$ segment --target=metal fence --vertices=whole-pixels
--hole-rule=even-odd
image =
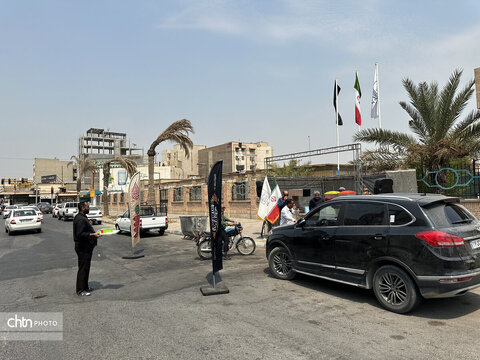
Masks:
[[[419,192],[434,193],[440,193],[445,195],[456,196],[464,198],[480,198],[480,162],[478,158],[471,161],[464,161],[452,163],[448,168],[444,168],[439,170],[417,169],[417,183]]]

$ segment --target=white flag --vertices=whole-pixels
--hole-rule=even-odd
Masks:
[[[268,214],[268,211],[271,193],[270,185],[269,185],[267,177],[265,177],[263,184],[257,215],[263,221]]]
[[[371,108],[371,118],[375,119],[380,117],[379,116],[379,100],[378,96],[379,96],[378,75],[378,65],[376,62],[375,67],[375,74],[374,79],[373,90]]]

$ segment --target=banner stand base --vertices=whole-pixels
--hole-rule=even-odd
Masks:
[[[223,282],[219,274],[220,281],[217,285],[216,280],[217,273],[213,273],[215,274],[212,274],[212,286],[209,285],[200,287],[200,290],[203,296],[205,296],[227,294],[229,293],[229,289],[227,287]],[[209,280],[209,274],[208,276],[207,274],[207,280]]]
[[[203,296],[227,294],[229,293],[229,289],[223,284],[221,283],[216,286],[217,287],[212,287],[208,285],[200,287],[200,290]]]

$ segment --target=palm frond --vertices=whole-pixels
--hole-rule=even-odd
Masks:
[[[360,141],[370,143],[374,143],[380,146],[392,146],[397,151],[405,151],[408,147],[412,145],[417,144],[415,138],[405,133],[394,131],[376,128],[368,128],[370,129],[365,129],[358,132],[354,135],[354,141]]]
[[[155,156],[155,150],[157,146],[161,143],[165,141],[170,141],[175,142],[181,146],[184,150],[187,157],[190,155],[190,150],[193,146],[193,143],[189,136],[188,137],[189,133],[195,133],[190,121],[186,119],[182,119],[173,123],[158,136],[152,143],[147,153],[150,156]]]

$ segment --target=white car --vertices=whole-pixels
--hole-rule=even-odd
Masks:
[[[22,209],[32,209],[36,212],[38,217],[43,221],[43,214],[41,210],[36,206],[23,206]]]
[[[13,209],[17,209],[20,207],[17,205],[8,205],[8,207],[7,205],[3,211],[3,217],[4,219],[8,217],[10,213]]]
[[[95,207],[91,206],[90,209],[89,214],[87,214],[87,218],[92,221],[93,224],[101,224],[103,219],[103,215],[101,210],[99,207]]]
[[[155,214],[155,211],[152,206],[140,206],[140,219],[139,223],[140,227],[140,232],[153,231],[158,231],[159,235],[163,235],[166,229],[168,229],[168,219],[166,214],[158,215]],[[130,214],[128,209],[124,214],[118,217],[115,223],[115,228],[121,232],[131,232],[131,227]]]
[[[78,210],[78,202],[66,202],[62,208],[60,208],[57,215],[59,220],[63,219],[65,221],[69,219],[73,219],[76,214],[77,214]]]
[[[13,209],[10,213],[8,217],[5,221],[5,230],[10,236],[13,232],[31,230],[35,230],[40,233],[42,224],[41,219],[37,215],[36,211],[33,209],[18,208],[20,209]]]
[[[60,210],[64,205],[63,203],[61,204],[56,204],[52,211],[52,217],[56,218],[57,216],[58,218],[58,214]]]

